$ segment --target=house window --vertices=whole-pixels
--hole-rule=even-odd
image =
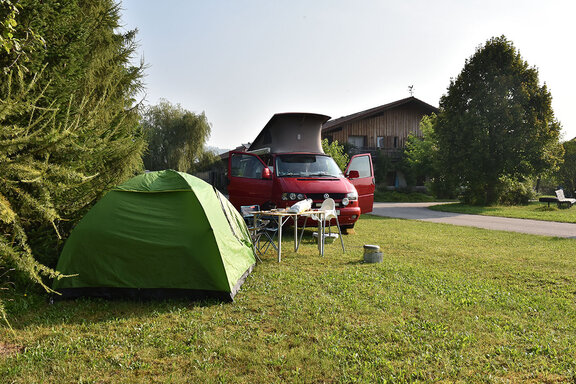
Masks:
[[[381,149],[385,148],[385,137],[381,136],[378,136],[376,142],[376,144],[377,148]]]
[[[348,143],[357,148],[364,148],[365,146],[365,136],[348,136]]]
[[[393,139],[393,148],[398,148],[399,142],[399,137],[395,136]]]

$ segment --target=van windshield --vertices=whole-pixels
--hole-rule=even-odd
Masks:
[[[278,177],[329,177],[342,178],[344,177],[342,172],[331,156],[310,154],[287,154],[285,155],[278,155],[276,158],[276,169]]]

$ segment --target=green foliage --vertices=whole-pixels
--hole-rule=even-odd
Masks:
[[[45,45],[45,40],[32,29],[28,27],[24,27],[19,21],[20,19],[19,14],[22,7],[18,2],[13,2],[10,0],[0,0],[0,50],[3,54],[0,57],[0,65],[5,74],[12,69],[20,71],[28,71],[24,64],[29,61],[29,53]]]
[[[53,161],[52,153],[60,150],[70,152],[69,146],[74,146],[73,136],[79,131],[79,119],[71,119],[64,124],[55,120],[57,108],[38,108],[35,103],[43,97],[42,92],[36,93],[35,83],[24,85],[21,80],[13,86],[11,76],[3,76],[6,89],[2,88],[2,93],[7,96],[0,103],[0,266],[15,267],[48,290],[41,278],[42,275],[53,278],[61,275],[36,262],[28,242],[27,229],[43,223],[50,223],[56,230],[56,223],[60,216],[56,204],[57,196],[63,194],[66,187],[81,184],[85,178],[76,167],[66,167],[62,164]],[[15,123],[22,116],[28,116],[32,119],[25,127]]]
[[[376,190],[374,196],[374,200],[380,202],[427,202],[436,201],[433,197],[427,194],[418,192],[404,192],[384,190]]]
[[[132,66],[131,61],[136,48],[134,31],[119,33],[119,5],[112,0],[65,1],[49,0],[39,2],[30,0],[21,2],[20,16],[23,22],[42,35],[47,43],[45,48],[30,53],[29,69],[32,74],[43,70],[42,76],[36,76],[35,94],[42,89],[42,97],[35,99],[35,108],[52,108],[55,124],[67,124],[71,118],[78,122],[78,128],[73,134],[71,139],[74,144],[50,153],[50,160],[56,164],[74,165],[83,174],[91,176],[87,181],[57,196],[55,206],[64,211],[59,213],[69,221],[60,224],[64,233],[105,191],[142,169],[141,157],[144,144],[138,121],[138,111],[134,106],[134,96],[141,88],[142,66]],[[28,123],[29,116],[23,115],[18,123],[24,126]],[[28,83],[30,76],[26,75],[23,79]]]
[[[504,205],[482,206],[474,206],[458,203],[433,205],[429,209],[446,212],[503,217],[559,222],[568,223],[576,223],[576,209],[570,208],[571,209],[558,208],[556,204],[552,204],[548,207],[547,203],[534,202],[530,202],[525,205]]]
[[[379,150],[375,155],[372,160],[373,160],[374,173],[375,179],[379,185],[386,186],[387,177],[388,173],[396,170],[396,166],[393,162],[390,156],[387,155],[383,150]]]
[[[564,152],[563,161],[558,170],[555,174],[556,178],[557,185],[561,185],[565,190],[571,193],[575,193],[576,189],[576,139],[572,139],[563,143]]]
[[[457,194],[456,184],[452,175],[446,172],[439,159],[440,155],[438,151],[438,139],[435,133],[435,127],[437,123],[437,114],[433,114],[423,117],[419,125],[422,135],[421,137],[410,135],[407,140],[402,161],[406,170],[406,174],[414,178],[428,179],[427,184],[428,191],[438,198],[445,199],[455,198]]]
[[[204,150],[200,155],[196,162],[193,164],[192,168],[187,171],[190,173],[195,172],[199,172],[213,170],[219,170],[224,171],[225,165],[222,161],[220,157],[216,152],[209,150]]]
[[[537,182],[537,191],[541,193],[545,193],[554,195],[554,191],[559,188],[564,189],[566,196],[574,196],[576,193],[576,139],[573,139],[562,143],[564,151],[562,162],[556,171],[552,170],[541,177]]]
[[[411,134],[408,137],[405,147],[405,160],[408,165],[416,177],[433,177],[438,173],[437,156],[437,148],[436,139],[434,133],[434,125],[436,121],[436,114],[423,117],[419,125],[420,131],[423,133],[421,137]]]
[[[196,114],[186,110],[178,104],[174,105],[166,100],[161,100],[158,105],[150,106],[145,109],[142,118],[142,125],[148,141],[148,150],[143,160],[146,169],[153,171],[157,170],[172,169],[186,172],[192,169],[197,162],[205,163],[209,155],[204,153],[204,146],[210,135],[211,127],[204,113]]]
[[[322,147],[324,152],[332,157],[343,172],[346,168],[349,161],[349,155],[345,151],[344,146],[339,144],[336,140],[329,143],[327,139],[322,139]]]
[[[541,194],[551,194],[553,195],[559,184],[558,183],[557,172],[551,173],[544,174],[544,175],[536,180],[534,188],[536,193]]]
[[[21,46],[19,41],[16,36],[18,23],[17,21],[18,7],[9,0],[0,0],[0,46],[8,55],[14,51],[20,50]]]
[[[0,267],[13,268],[48,289],[41,277],[60,277],[57,273],[36,260],[41,259],[53,266],[59,252],[60,238],[65,238],[73,225],[106,190],[142,169],[141,158],[145,143],[139,129],[137,110],[134,106],[134,94],[139,89],[142,67],[133,67],[130,63],[135,46],[133,33],[118,34],[119,7],[111,0],[66,1],[47,0],[41,2],[24,0],[19,2],[18,17],[20,22],[43,37],[47,43],[44,48],[26,51],[26,71],[18,65],[10,68],[13,58],[0,55],[0,64],[6,71],[0,75]]]
[[[499,184],[500,189],[498,192],[499,197],[498,204],[505,205],[525,205],[529,203],[529,201],[535,198],[535,193],[533,189],[533,183],[529,180],[521,181],[507,177],[502,177]]]
[[[528,66],[512,44],[503,36],[488,40],[466,63],[461,73],[451,81],[448,91],[440,100],[440,111],[434,131],[437,140],[439,165],[447,176],[454,177],[455,184],[463,188],[465,201],[476,204],[493,204],[499,200],[499,192],[503,190],[500,184],[503,177],[520,181],[540,175],[556,167],[561,160],[562,148],[559,143],[560,125],[555,119],[551,105],[552,97],[546,86],[539,86],[537,69]]]

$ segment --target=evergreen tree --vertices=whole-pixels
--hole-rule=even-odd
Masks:
[[[29,61],[29,54],[44,45],[44,39],[30,28],[24,27],[20,22],[20,9],[22,8],[19,2],[14,2],[10,0],[0,0],[0,66],[5,74],[14,69],[21,71],[27,71],[25,64]]]
[[[145,144],[138,122],[138,113],[134,98],[141,85],[142,67],[130,65],[135,48],[134,31],[119,33],[119,6],[112,0],[73,0],[62,2],[54,0],[21,0],[14,12],[2,13],[3,21],[13,17],[17,29],[11,36],[21,41],[32,32],[46,46],[29,44],[27,49],[18,52],[13,45],[2,43],[7,55],[0,55],[0,64],[4,70],[0,75],[0,267],[9,268],[15,267],[42,285],[41,274],[54,278],[58,274],[37,262],[33,256],[54,262],[58,251],[59,237],[66,237],[71,227],[106,190],[142,169],[141,158]],[[39,249],[48,249],[51,255],[42,255]]]
[[[43,97],[36,100],[36,108],[55,108],[55,121],[62,122],[72,118],[88,123],[80,126],[74,135],[78,144],[51,154],[54,163],[80,163],[84,174],[95,176],[74,190],[75,195],[71,196],[69,191],[62,197],[67,218],[73,221],[96,199],[106,190],[132,174],[137,169],[141,168],[141,158],[144,142],[138,127],[138,111],[134,107],[136,94],[141,88],[142,64],[135,66],[130,63],[135,50],[135,31],[120,32],[119,16],[119,5],[112,0],[75,0],[62,2],[58,0],[47,0],[40,2],[32,0],[21,0],[19,4],[18,23],[23,31],[34,31],[34,35],[42,36],[46,47],[27,51],[26,71],[22,74],[25,83],[36,85],[35,92],[42,91]],[[26,124],[27,116],[23,115],[20,124]],[[12,63],[11,59],[6,62],[0,59],[2,65]]]
[[[476,204],[492,204],[497,202],[503,187],[511,180],[523,181],[539,175],[556,166],[562,155],[562,149],[559,144],[560,124],[555,120],[551,104],[552,96],[545,85],[539,85],[537,69],[528,66],[512,44],[504,36],[491,39],[470,58],[457,78],[451,81],[448,91],[440,100],[440,111],[435,129],[438,147],[438,157],[440,165],[447,174],[455,177],[456,183],[464,189],[466,202]]]

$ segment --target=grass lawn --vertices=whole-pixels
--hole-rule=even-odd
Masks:
[[[576,207],[558,209],[555,204],[551,204],[549,208],[546,203],[533,202],[523,206],[497,206],[487,207],[471,206],[459,203],[452,203],[432,206],[430,209],[440,211],[460,213],[484,215],[538,220],[564,222],[571,223],[576,223]]]
[[[320,258],[313,244],[304,244],[296,255],[292,251],[287,237],[282,263],[276,263],[274,254],[268,254],[249,277],[233,303],[135,302],[79,301],[47,304],[44,296],[32,294],[16,296],[9,306],[13,330],[0,325],[0,382],[5,383],[304,383],[401,382],[541,383],[574,382],[576,378],[576,241],[413,221],[363,216],[356,226],[356,233],[345,237],[347,252],[342,255],[338,241],[326,247],[326,257]],[[379,244],[384,254],[383,264],[361,264],[363,244]]]
[[[374,194],[374,200],[381,202],[428,202],[437,201],[433,196],[418,192],[412,192],[408,193],[395,191],[391,191],[382,189],[377,189]]]

